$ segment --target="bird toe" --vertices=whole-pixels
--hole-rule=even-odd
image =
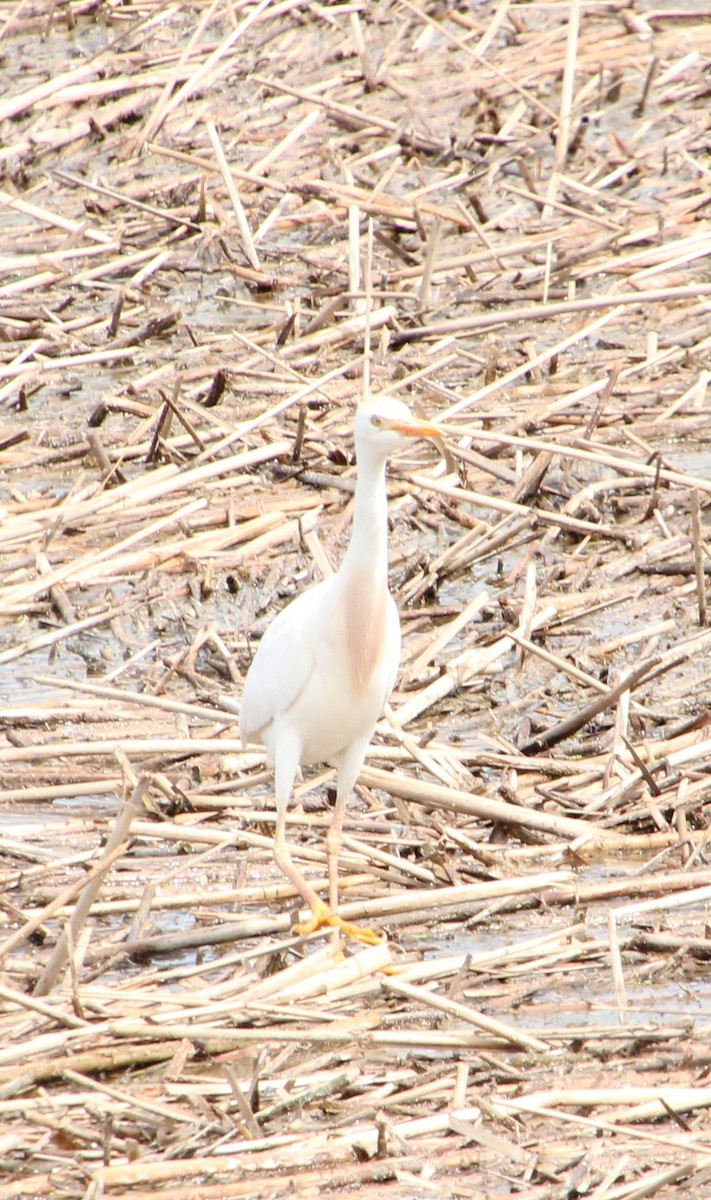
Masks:
[[[384,935],[373,929],[347,921],[323,902],[319,902],[318,906],[312,912],[312,916],[304,923],[294,926],[293,932],[301,936],[307,936],[325,927],[336,928],[346,936],[369,945],[375,945],[380,944],[386,940]]]

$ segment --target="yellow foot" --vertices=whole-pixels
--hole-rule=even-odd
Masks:
[[[371,945],[381,944],[386,939],[383,935],[374,930],[367,927],[362,927],[343,919],[338,913],[333,911],[324,903],[319,901],[318,907],[313,909],[311,918],[307,922],[294,926],[293,932],[301,936],[306,936],[326,926],[338,928],[344,935]]]

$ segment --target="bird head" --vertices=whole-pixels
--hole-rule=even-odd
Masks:
[[[358,408],[355,421],[355,433],[357,457],[361,459],[364,452],[384,458],[395,452],[412,439],[418,438],[442,440],[443,432],[435,423],[416,417],[402,401],[386,395],[380,395],[362,403]]]

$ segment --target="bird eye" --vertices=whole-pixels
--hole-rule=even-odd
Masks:
[[[383,423],[383,419],[379,415],[375,414],[371,416],[371,423],[374,427],[378,428],[382,427]]]

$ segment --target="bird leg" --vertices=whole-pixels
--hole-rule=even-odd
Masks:
[[[342,840],[342,827],[345,811],[345,806],[351,789],[346,790],[341,783],[340,772],[334,809],[329,827],[326,836],[326,843],[329,885],[329,902],[331,910],[335,913],[338,907],[338,876],[339,858]]]
[[[342,918],[335,909],[324,902],[310,886],[294,864],[284,836],[284,828],[285,820],[280,822],[278,815],[275,837],[274,855],[277,865],[287,877],[310,909],[312,915],[308,920],[293,927],[293,932],[300,936],[306,936],[326,926],[333,927],[345,935],[369,944],[378,944],[384,939],[375,931],[349,922]]]
[[[335,842],[332,843],[330,829],[327,841],[329,861],[329,884],[331,899],[330,905],[325,903],[310,886],[293,862],[285,837],[285,814],[278,812],[275,835],[274,855],[276,863],[311,910],[311,917],[305,922],[294,926],[294,932],[301,936],[306,936],[326,926],[333,927],[345,935],[368,944],[378,944],[383,940],[381,935],[374,930],[346,921],[337,913],[337,876],[338,852],[340,845],[340,825]]]
[[[301,936],[307,936],[327,926],[331,927],[345,935],[368,944],[379,944],[383,939],[377,931],[349,922],[337,913],[337,886],[338,854],[340,846],[340,822],[335,841],[332,837],[332,827],[327,836],[327,847],[329,870],[329,904],[325,903],[310,886],[295,866],[285,840],[283,827],[277,818],[274,855],[278,866],[287,876],[311,910],[311,916],[308,920],[293,927],[293,932]]]
[[[290,881],[298,893],[311,910],[311,916],[305,923],[294,926],[294,932],[300,935],[307,935],[327,925],[337,927],[345,934],[359,938],[361,931],[358,927],[342,920],[317,894],[294,864],[285,836],[286,812],[277,799],[277,816],[274,846],[274,856],[277,865]]]
[[[294,864],[286,840],[286,814],[299,764],[301,748],[297,740],[291,736],[288,729],[279,730],[275,739],[277,751],[274,755],[275,771],[275,795],[277,814],[274,845],[274,855],[277,866],[290,881],[298,893],[314,914],[314,918],[330,911]]]
[[[383,939],[376,931],[356,925],[341,918],[337,911],[338,895],[338,857],[341,841],[341,833],[345,804],[361,765],[364,749],[353,754],[354,761],[339,772],[337,797],[333,820],[326,838],[329,876],[329,905],[320,898],[294,864],[286,840],[286,813],[299,761],[299,746],[283,736],[275,764],[275,793],[277,812],[274,846],[274,855],[276,863],[311,910],[311,916],[305,923],[294,926],[294,932],[300,935],[307,935],[326,926],[336,928],[346,935],[370,944],[377,944]]]
[[[286,813],[278,810],[275,834],[274,853],[276,864],[287,877],[314,915],[323,913],[330,914],[330,909],[320,898],[294,864],[285,837],[285,823]]]
[[[351,762],[343,756],[339,764],[336,800],[330,825],[326,837],[329,884],[329,902],[331,918],[320,923],[332,925],[348,936],[368,944],[380,944],[384,937],[375,930],[348,922],[338,915],[338,867],[342,836],[342,828],[346,803],[354,785],[365,754],[365,746],[354,745],[348,753]]]

